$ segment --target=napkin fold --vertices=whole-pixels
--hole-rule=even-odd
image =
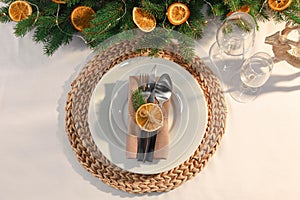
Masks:
[[[126,147],[126,157],[129,159],[136,159],[137,157],[138,141],[140,134],[141,130],[138,126],[135,121],[135,112],[132,103],[132,92],[138,88],[139,77],[137,76],[130,76],[129,78],[128,97],[128,125]],[[165,114],[164,119],[163,127],[159,129],[158,133],[157,134],[154,152],[154,156],[153,154],[154,159],[166,159],[168,156],[169,135],[168,128],[168,115],[170,104],[170,99],[163,104],[164,114]]]

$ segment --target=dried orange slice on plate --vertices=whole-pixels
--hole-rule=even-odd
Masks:
[[[150,32],[155,29],[156,25],[156,20],[154,16],[144,11],[143,10],[143,9],[138,7],[134,7],[133,10],[133,19],[134,23],[138,26],[139,29],[145,32]]]
[[[75,29],[76,29],[79,31],[83,31],[83,29],[90,27],[90,22],[92,18],[92,17],[95,13],[95,11],[91,8],[87,6],[78,6],[72,11],[71,16],[71,21]]]
[[[9,17],[10,15],[11,20],[18,22],[24,19],[25,19],[32,14],[32,8],[30,4],[28,2],[24,1],[15,1],[10,4],[8,12],[9,12]]]
[[[136,122],[141,129],[150,132],[152,132],[157,130],[163,126],[163,114],[162,110],[159,106],[158,104],[151,103],[148,103],[141,105],[136,112],[135,118],[136,116]]]
[[[292,0],[268,0],[268,4],[271,9],[277,11],[281,11],[289,7],[292,2]]]
[[[186,5],[182,3],[173,3],[168,7],[167,14],[168,19],[171,24],[176,25],[180,25],[187,21],[190,15],[190,11]]]

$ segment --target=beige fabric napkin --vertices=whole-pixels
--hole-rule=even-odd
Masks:
[[[129,115],[128,120],[128,128],[126,146],[126,157],[130,159],[134,159],[137,157],[138,139],[141,130],[135,122],[135,113],[132,104],[131,95],[134,90],[138,88],[138,84],[139,78],[136,76],[130,76],[129,79],[128,100],[128,111]],[[166,159],[168,156],[169,135],[168,128],[168,117],[167,115],[169,110],[170,104],[170,100],[164,103],[163,108],[164,110],[165,108],[165,115],[164,124],[162,128],[158,131],[156,139],[154,155],[154,159]]]

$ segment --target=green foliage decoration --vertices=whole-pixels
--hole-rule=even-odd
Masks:
[[[292,4],[285,10],[278,12],[270,9],[266,0],[162,0],[142,0],[138,1],[130,0],[66,0],[66,4],[57,4],[49,0],[25,0],[32,6],[33,12],[31,16],[15,24],[14,30],[16,36],[21,37],[25,36],[28,32],[33,31],[33,40],[44,44],[44,53],[50,56],[61,46],[69,43],[75,35],[79,36],[84,39],[89,47],[94,48],[109,37],[121,32],[132,29],[137,28],[132,19],[132,11],[134,7],[140,7],[145,11],[155,17],[157,22],[157,27],[174,30],[184,34],[195,39],[200,39],[208,22],[207,18],[214,15],[223,20],[230,11],[235,11],[245,5],[249,6],[250,10],[249,14],[253,16],[256,21],[267,21],[271,19],[278,21],[292,21],[293,23],[300,24],[300,7],[299,0],[293,0]],[[70,17],[73,9],[82,5],[91,7],[96,13],[90,23],[92,25],[82,32],[78,32],[72,25]],[[190,16],[188,20],[181,25],[175,26],[168,21],[166,14],[169,4],[180,2],[186,5],[190,10]],[[11,22],[8,12],[9,6],[14,0],[1,0],[3,5],[0,9],[0,23],[6,23]]]

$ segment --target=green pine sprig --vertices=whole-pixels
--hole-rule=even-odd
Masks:
[[[58,22],[55,20],[57,20],[55,16],[43,16],[38,18],[36,22],[36,26],[33,37],[34,41],[38,42],[42,42],[44,45],[44,50],[45,54],[50,55],[52,55],[60,46],[68,44],[72,39],[73,35],[75,31],[72,27],[70,21],[64,21],[64,19],[58,20]]]
[[[91,23],[91,27],[90,28],[86,28],[83,33],[88,42],[89,41],[92,46],[96,46],[104,40],[111,36],[113,33],[115,34],[120,31],[118,30],[120,28],[114,29],[120,24],[122,17],[122,16],[126,11],[123,3],[119,2],[109,2],[104,6],[97,11],[97,13],[94,18],[90,23]]]
[[[136,111],[137,111],[140,106],[146,103],[142,95],[142,91],[138,89],[137,89],[133,91],[132,94],[132,104],[135,112]]]
[[[36,21],[36,17],[32,15],[27,18],[23,20],[18,23],[17,24],[14,28],[14,32],[16,36],[22,37],[24,36],[34,28],[34,24]]]
[[[0,10],[0,22],[2,23],[6,23],[11,21],[11,20],[8,15],[8,10],[9,6],[3,6],[5,7],[1,7]]]
[[[146,0],[142,0],[140,3],[140,7],[144,9],[143,10],[152,15],[156,18],[156,20],[160,22],[164,20],[166,17],[166,5],[160,3],[156,3],[153,1]]]

